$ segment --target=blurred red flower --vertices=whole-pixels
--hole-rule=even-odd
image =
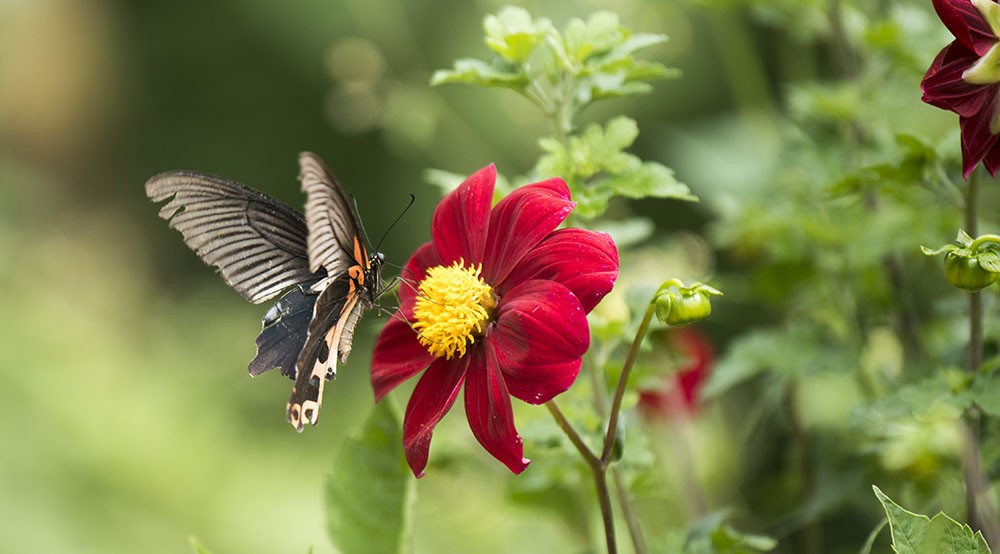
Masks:
[[[927,71],[921,84],[923,101],[940,108],[952,111],[960,116],[963,160],[963,176],[966,180],[980,161],[994,177],[1000,169],[1000,146],[997,141],[1000,134],[1000,104],[996,101],[1000,90],[1000,40],[1000,7],[995,0],[933,0],[933,4],[941,20],[956,39],[940,52]]]
[[[517,189],[491,209],[496,176],[493,164],[474,174],[440,202],[433,216],[432,241],[421,246],[410,258],[403,273],[404,285],[400,289],[400,308],[403,318],[389,320],[377,339],[372,362],[372,382],[377,402],[404,381],[423,371],[409,401],[404,418],[403,441],[407,460],[416,477],[424,475],[433,429],[455,401],[463,384],[466,414],[473,434],[488,452],[517,474],[529,464],[514,424],[510,395],[532,404],[542,404],[569,388],[576,378],[590,338],[586,315],[611,289],[619,271],[618,251],[610,235],[573,228],[555,230],[574,208],[567,185],[560,179],[552,179]]]
[[[667,336],[670,344],[685,360],[684,365],[676,372],[666,377],[666,388],[653,390],[649,389],[639,391],[638,405],[642,413],[653,419],[661,419],[694,412],[698,409],[699,393],[702,385],[709,375],[714,361],[714,352],[711,344],[704,334],[692,327],[681,327],[670,330]]]

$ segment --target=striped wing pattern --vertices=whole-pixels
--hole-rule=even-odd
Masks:
[[[305,210],[308,229],[308,256],[311,270],[315,272],[324,266],[330,276],[342,273],[349,267],[357,263],[352,247],[361,236],[361,231],[355,223],[356,217],[351,204],[342,188],[319,157],[309,152],[304,152],[299,155],[301,187],[307,195]],[[366,253],[362,253],[361,258],[366,257]]]
[[[267,195],[226,179],[196,172],[174,171],[153,176],[146,184],[146,195],[156,203],[171,199],[161,207],[159,214],[173,228],[181,232],[185,242],[204,262],[217,267],[226,283],[252,303],[260,303],[299,283],[310,279],[311,274],[307,244],[308,231],[305,221],[298,212]]]

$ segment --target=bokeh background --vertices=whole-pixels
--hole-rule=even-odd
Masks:
[[[152,174],[173,169],[200,170],[243,182],[299,207],[296,154],[304,149],[319,153],[356,198],[370,235],[377,240],[414,193],[417,202],[381,246],[390,261],[400,264],[429,236],[430,216],[441,192],[423,180],[427,167],[467,174],[493,161],[510,176],[529,171],[539,151],[533,139],[549,130],[531,105],[507,91],[427,86],[431,73],[461,56],[487,57],[481,38],[480,18],[505,4],[498,1],[415,0],[266,1],[1,0],[0,10],[0,433],[0,552],[114,552],[172,553],[189,551],[188,536],[195,536],[215,552],[333,552],[325,533],[322,486],[344,438],[357,430],[373,403],[366,371],[372,341],[383,320],[371,313],[357,334],[353,357],[327,392],[322,424],[298,436],[283,419],[290,382],[273,373],[251,380],[245,373],[264,307],[247,305],[189,251],[144,196],[143,184]],[[777,83],[824,76],[834,65],[823,49],[751,18],[747,10],[659,0],[538,0],[523,5],[558,24],[602,8],[614,10],[634,30],[669,34],[670,40],[645,55],[683,71],[683,79],[659,82],[650,96],[609,101],[584,115],[595,122],[622,112],[639,121],[641,134],[632,152],[674,167],[696,195],[739,182],[749,166],[781,149],[754,116],[767,117]],[[584,547],[578,531],[531,506],[508,502],[505,470],[483,454],[480,466],[431,473],[419,483],[415,545],[423,552],[575,551]],[[710,214],[706,205],[651,200],[629,208],[656,221],[662,241],[682,230],[695,252],[705,250],[700,235]],[[720,347],[738,329],[768,316],[735,305],[707,330]],[[434,449],[476,451],[462,418],[452,416]],[[737,445],[704,447],[728,458],[716,471],[735,471]],[[717,134],[714,145],[703,142],[720,120],[745,134]],[[741,87],[720,86],[722,74],[740,81]],[[860,544],[869,527],[859,528],[848,538]],[[915,88],[900,102],[920,106]],[[654,259],[636,272],[664,269]],[[840,394],[821,383],[818,396]],[[930,55],[945,42],[927,40]],[[746,56],[745,44],[755,44],[758,55]],[[729,441],[701,433],[695,440]]]

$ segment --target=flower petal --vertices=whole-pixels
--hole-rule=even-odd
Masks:
[[[523,445],[515,427],[510,397],[501,372],[493,345],[487,340],[475,353],[470,363],[465,384],[465,402],[467,418],[474,435],[483,447],[495,458],[504,464],[515,474],[521,473],[531,461],[523,457]]]
[[[433,216],[432,231],[433,239],[440,259],[446,266],[462,257],[468,265],[482,262],[489,228],[490,214],[496,177],[496,167],[491,164],[471,175],[455,190],[447,195],[438,205]]]
[[[974,6],[970,0],[933,0],[933,4],[941,20],[949,30],[965,47],[982,56],[998,40],[992,29],[978,8]]]
[[[997,173],[1000,172],[1000,140],[998,140],[988,152],[983,160],[984,165],[993,177],[996,177]]]
[[[416,334],[405,321],[393,318],[388,321],[376,340],[371,363],[371,380],[376,402],[380,401],[393,389],[430,365],[435,359],[426,348],[418,342]]]
[[[403,427],[403,442],[406,459],[415,476],[419,478],[423,475],[427,462],[431,438],[436,425],[452,406],[464,381],[470,357],[465,357],[450,361],[440,358],[431,365],[420,379],[411,396],[405,413]]]
[[[577,296],[585,312],[589,313],[612,288],[619,274],[619,260],[616,246],[609,234],[573,228],[554,231],[534,248],[513,270],[504,282],[505,287],[497,287],[501,296],[507,293],[506,289],[531,279],[542,279],[555,281],[564,285]]]
[[[494,287],[499,287],[512,269],[525,255],[566,218],[576,205],[570,199],[570,193],[565,181],[556,178],[519,188],[500,201],[494,209],[491,218],[483,270],[483,278]]]
[[[441,265],[434,244],[429,242],[417,249],[408,261],[400,275],[402,282],[399,291],[400,310],[405,317],[411,318],[419,284],[426,276],[427,269]]]
[[[492,342],[510,394],[528,403],[540,404],[567,390],[574,381],[580,369],[582,356],[589,347],[589,329],[585,313],[576,296],[566,287],[553,281],[543,280],[532,280],[525,282],[511,290],[502,300],[497,310],[497,318],[486,340]]]
[[[994,135],[990,130],[990,123],[997,101],[996,94],[997,90],[995,86],[990,99],[979,113],[972,117],[960,117],[962,153],[963,151],[963,178],[968,179],[974,169],[983,159],[993,146],[997,143],[998,135]]]
[[[952,111],[962,116],[970,117],[979,112],[988,101],[993,87],[967,83],[963,78],[964,72],[978,60],[978,56],[955,41],[940,52],[925,75],[921,83],[923,101],[940,108]]]

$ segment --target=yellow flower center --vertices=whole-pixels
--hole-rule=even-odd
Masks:
[[[437,266],[429,269],[419,286],[419,292],[414,308],[414,328],[418,334],[418,340],[434,356],[449,359],[464,356],[468,345],[472,344],[485,333],[486,325],[492,316],[496,303],[491,287],[480,277],[482,266],[464,267],[464,260],[460,259],[451,266]]]

